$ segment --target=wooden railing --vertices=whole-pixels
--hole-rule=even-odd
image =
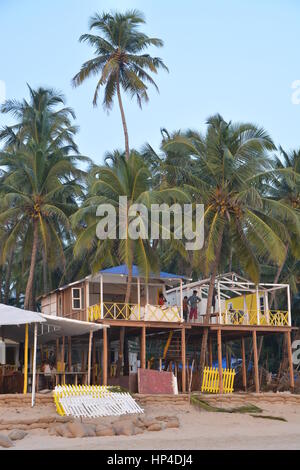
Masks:
[[[114,320],[143,321],[152,321],[175,322],[181,322],[180,308],[176,306],[169,307],[167,306],[149,305],[143,306],[136,304],[115,303],[111,302],[104,302],[101,309],[101,304],[98,304],[88,307],[88,321],[94,321],[102,319]]]
[[[230,309],[221,314],[222,316],[222,323],[228,325],[252,325],[275,326],[289,326],[289,316],[287,311],[277,310],[269,310],[264,313],[260,311],[252,310],[245,311],[236,309]],[[219,323],[219,318],[217,315],[217,322]]]

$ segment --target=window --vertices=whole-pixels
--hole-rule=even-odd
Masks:
[[[81,308],[81,289],[79,288],[72,288],[72,309],[75,310],[80,310]]]

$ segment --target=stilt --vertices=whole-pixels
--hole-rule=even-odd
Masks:
[[[32,399],[31,406],[33,407],[35,403],[36,385],[36,368],[37,348],[37,323],[35,323],[34,326],[34,337],[33,356],[33,363],[32,382]]]
[[[247,391],[247,381],[246,364],[245,345],[245,340],[243,337],[241,340],[242,364],[242,378],[244,391]]]
[[[181,352],[182,372],[182,393],[185,393],[186,391],[186,348],[185,331],[185,327],[182,327],[181,334]]]
[[[219,389],[221,395],[223,392],[223,384],[222,357],[222,346],[221,333],[221,329],[220,327],[217,331],[217,338],[218,356],[218,361],[219,379]]]
[[[28,324],[26,324],[25,327],[25,334],[24,353],[24,379],[23,394],[27,394],[27,390],[28,374]]]
[[[110,328],[107,328],[107,363],[108,377],[111,377],[111,362],[110,345],[110,336],[111,338],[110,332]]]
[[[257,339],[256,330],[254,330],[253,333],[253,346],[254,364],[254,377],[255,387],[256,393],[259,393],[259,379],[258,362],[257,343]]]
[[[291,338],[291,332],[289,331],[288,330],[285,334],[286,338],[286,342],[288,358],[289,367],[290,377],[290,385],[291,391],[294,391],[294,377],[293,364],[292,357]]]
[[[146,365],[146,327],[144,326],[142,326],[141,340],[140,361],[140,365],[142,369],[145,369]]]
[[[96,339],[95,335],[93,335],[92,350],[92,384],[95,385],[97,381],[96,376],[97,365],[96,364]]]
[[[61,350],[61,363],[62,381],[63,386],[65,383],[65,364],[64,360],[65,352],[65,338],[63,335],[62,339]]]
[[[107,358],[108,354],[107,341],[107,329],[105,326],[102,331],[103,331],[103,344],[102,363],[102,381],[104,386],[108,385],[107,384]]]
[[[88,372],[88,385],[92,384],[91,383],[91,362],[92,344],[93,333],[94,332],[90,331],[89,336],[88,354],[88,368],[87,366]]]
[[[212,369],[213,359],[213,350],[212,341],[212,337],[210,334],[209,339],[209,365]]]
[[[56,339],[56,370],[58,370],[58,363],[60,360],[59,342],[59,339]]]
[[[72,351],[71,338],[69,335],[68,340],[68,372],[71,372],[72,366]]]

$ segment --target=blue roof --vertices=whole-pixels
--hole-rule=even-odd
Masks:
[[[124,264],[125,265],[116,266],[99,271],[103,274],[123,275],[127,276],[129,274],[128,270],[128,266]],[[169,279],[186,279],[186,277],[181,275],[174,274],[161,271],[161,272],[157,274],[152,273],[148,276],[151,278],[155,278],[156,279],[160,278]],[[132,273],[133,277],[139,277],[139,276],[143,277],[143,276],[142,272],[141,275],[137,266],[133,264],[132,269]]]

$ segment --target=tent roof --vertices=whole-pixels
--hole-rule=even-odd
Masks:
[[[113,267],[105,269],[100,271],[101,274],[107,274],[112,275],[110,274],[128,276],[129,273],[128,266],[124,264],[122,265]],[[162,271],[161,272],[156,274],[154,273],[150,273],[149,277],[153,279],[187,279],[186,277],[181,275],[169,273]],[[139,272],[139,270],[138,266],[134,265],[132,267],[132,273],[133,277],[144,277],[144,275],[143,274]]]
[[[86,334],[105,328],[106,326],[90,322],[81,321],[60,317],[53,316],[24,310],[18,308],[0,304],[0,325],[3,337],[18,342],[24,342],[25,334],[25,324],[29,324],[29,342],[33,343],[33,337],[34,323],[38,323],[38,343],[47,343],[64,336],[77,336]]]
[[[38,313],[26,310],[21,309],[13,306],[9,306],[4,304],[0,304],[0,326],[9,325],[19,325],[35,323],[41,323],[47,321],[41,317],[42,315]]]
[[[77,336],[86,334],[90,332],[94,332],[107,327],[107,326],[97,323],[75,320],[67,318],[41,314],[41,315],[47,322],[42,324],[38,327],[38,342],[44,343],[55,340],[63,336]]]

